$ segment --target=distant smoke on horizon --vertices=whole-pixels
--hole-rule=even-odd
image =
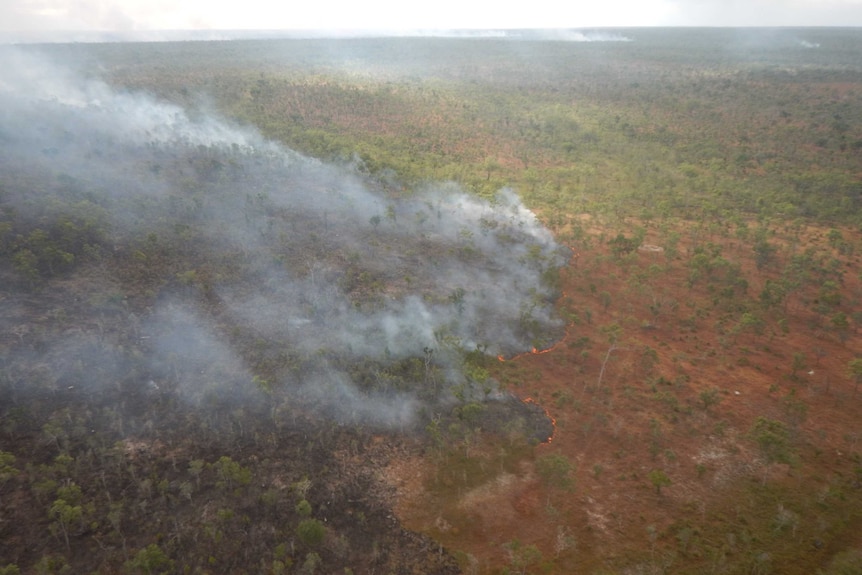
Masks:
[[[568,42],[633,42],[633,39],[617,32],[601,30],[552,29],[551,29],[546,30],[537,30],[530,33],[529,36],[534,36],[539,39],[544,40]]]
[[[325,29],[293,30],[232,30],[226,29],[190,30],[123,30],[105,31],[85,30],[17,31],[0,31],[0,44],[73,43],[139,42],[222,41],[261,39],[332,39],[383,38],[431,38],[488,39],[520,41],[601,42],[631,42],[635,40],[612,28],[567,29],[563,28],[503,29],[418,29],[365,29],[347,30],[343,29],[329,30]]]

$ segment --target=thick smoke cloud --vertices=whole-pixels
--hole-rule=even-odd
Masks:
[[[69,367],[106,372],[92,382],[116,380],[144,395],[171,395],[204,407],[211,401],[255,402],[275,388],[342,420],[383,425],[409,425],[418,410],[484,385],[483,398],[497,393],[462,370],[464,354],[509,355],[546,344],[560,335],[561,325],[552,312],[553,291],[543,279],[568,256],[512,191],[504,189],[490,202],[465,194],[455,184],[431,184],[408,195],[366,175],[360,161],[339,167],[306,157],[203,110],[188,111],[142,94],[117,91],[98,80],[54,66],[34,54],[10,50],[0,56],[0,169],[6,172],[2,191],[3,213],[38,222],[54,202],[98,214],[110,228],[101,260],[138,261],[139,282],[153,293],[137,306],[113,301],[106,287],[129,278],[108,278],[86,298],[100,300],[98,320],[77,321],[76,334],[51,338],[45,350],[26,345],[30,359],[45,365],[56,388]],[[24,325],[26,315],[10,294],[0,311],[0,323],[7,333]]]

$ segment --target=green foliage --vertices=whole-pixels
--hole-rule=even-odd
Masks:
[[[5,451],[0,451],[0,486],[7,481],[16,475],[18,471],[14,466],[16,458],[13,454]]]
[[[148,575],[165,574],[173,571],[173,562],[157,544],[150,544],[145,548],[141,549],[135,554],[133,558],[126,562],[125,567],[126,571],[130,573],[140,573]]]
[[[300,541],[306,545],[311,546],[319,545],[323,540],[326,533],[326,528],[322,522],[312,518],[309,518],[301,520],[296,529],[296,533]]]
[[[254,374],[252,378],[252,384],[257,388],[267,394],[271,394],[274,389],[273,383],[269,380]]]
[[[748,435],[755,441],[766,464],[763,479],[765,484],[769,466],[774,463],[781,463],[790,464],[793,460],[793,454],[790,443],[790,434],[783,422],[762,417],[757,418]]]
[[[743,333],[749,333],[758,336],[763,335],[765,327],[764,321],[757,315],[751,312],[744,312],[734,329],[734,333],[738,334]]]
[[[659,469],[654,469],[649,472],[648,477],[651,483],[656,489],[656,493],[660,494],[663,487],[671,486],[672,482],[671,480],[663,470]]]
[[[304,575],[313,575],[317,570],[322,563],[321,557],[315,552],[309,552],[306,556],[304,561],[300,569],[300,573]]]
[[[37,256],[30,250],[26,248],[21,248],[15,252],[12,259],[15,270],[31,284],[35,284],[40,279],[39,264]]]
[[[189,474],[194,477],[197,485],[200,486],[200,479],[201,475],[206,467],[206,462],[200,459],[196,459],[189,462],[188,469]]]
[[[296,513],[302,517],[309,517],[312,512],[312,508],[310,503],[306,499],[302,499],[296,504],[295,509]]]
[[[539,457],[536,461],[536,472],[546,485],[552,488],[567,491],[571,491],[575,484],[573,476],[574,466],[566,456],[559,454],[550,454]]]
[[[82,502],[83,495],[79,486],[73,483],[57,487],[57,497],[49,508],[49,515],[54,521],[51,526],[52,531],[61,533],[67,549],[70,549],[70,536],[74,527],[83,524],[86,512],[92,511],[92,505],[84,506]]]
[[[483,404],[475,402],[470,402],[456,408],[458,418],[466,422],[471,423],[476,422],[485,410],[485,406]]]
[[[760,295],[760,302],[766,309],[775,308],[782,304],[786,296],[785,286],[780,282],[767,279]]]
[[[59,555],[49,555],[43,556],[34,564],[35,572],[39,575],[65,575],[70,574],[74,571],[65,558]]]
[[[848,372],[851,377],[858,383],[862,378],[862,358],[855,358],[848,362]]]
[[[105,242],[108,228],[106,224],[107,213],[102,207],[85,200],[76,202],[55,196],[43,197],[41,205],[34,207],[35,215],[40,227],[29,228],[22,219],[0,223],[0,256],[8,253],[17,272],[31,285],[41,280],[72,269],[77,262],[91,258],[98,254],[100,245]],[[12,241],[2,238],[10,235],[13,230],[18,233]]]
[[[628,238],[619,233],[618,235],[608,242],[612,253],[615,257],[619,258],[632,253],[640,246],[640,241],[636,238]]]
[[[830,323],[841,335],[842,341],[846,339],[847,333],[849,329],[850,325],[847,315],[843,312],[839,312],[830,317]]]
[[[830,280],[825,280],[821,286],[819,292],[819,298],[820,308],[823,312],[834,308],[840,305],[842,297],[841,294],[841,289],[837,282]]]
[[[222,456],[213,464],[212,464],[218,475],[219,479],[217,485],[221,488],[231,489],[236,486],[243,486],[248,485],[251,481],[251,470],[234,461],[228,456]]]

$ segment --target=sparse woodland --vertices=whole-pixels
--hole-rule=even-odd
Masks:
[[[51,79],[82,87],[74,98],[37,98],[39,114],[6,94],[0,123],[0,573],[589,573],[844,574],[862,570],[862,342],[862,66],[862,35],[856,30],[642,30],[626,31],[627,43],[414,38],[34,46],[22,51],[63,71]],[[77,97],[88,99],[87,115],[74,113]],[[20,58],[21,49],[2,48],[2,58]]]

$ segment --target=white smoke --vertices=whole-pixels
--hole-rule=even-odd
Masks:
[[[116,248],[142,254],[141,242],[182,233],[199,235],[165,241],[186,244],[199,268],[233,267],[245,281],[211,281],[206,290],[217,311],[202,309],[197,270],[179,270],[139,320],[147,340],[140,346],[151,374],[140,381],[171,389],[198,406],[215,397],[248,400],[257,364],[275,365],[273,386],[290,389],[327,412],[352,421],[369,421],[384,425],[405,425],[421,404],[412,389],[386,389],[387,378],[415,377],[381,372],[424,354],[435,359],[435,385],[462,385],[456,353],[480,349],[489,354],[512,354],[551,341],[561,327],[552,310],[553,291],[541,281],[545,270],[564,264],[566,254],[512,190],[503,190],[490,202],[465,194],[454,184],[430,185],[405,199],[386,195],[384,183],[372,181],[349,166],[334,166],[302,155],[204,111],[191,112],[141,94],[114,91],[103,82],[56,67],[33,54],[13,50],[2,55],[4,74],[0,79],[0,143],[5,170],[47,174],[46,198],[69,193],[58,181],[73,181],[89,200],[105,208],[114,224]],[[7,202],[32,210],[32,191],[12,187]],[[250,351],[238,342],[255,337],[261,342],[259,351]],[[357,376],[352,365],[373,363]],[[422,381],[406,381],[397,385],[416,388]]]
[[[599,31],[600,30],[586,31],[561,29],[559,30],[543,30],[536,33],[539,38],[546,40],[552,40],[566,42],[632,42],[633,39],[615,32]]]

